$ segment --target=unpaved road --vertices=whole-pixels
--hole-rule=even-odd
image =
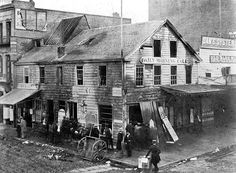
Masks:
[[[96,164],[83,160],[79,158],[74,155],[67,152],[66,151],[51,147],[46,145],[36,144],[20,141],[13,139],[4,139],[0,138],[0,172],[3,173],[54,173],[66,172],[73,169],[78,168],[88,167],[96,165]]]

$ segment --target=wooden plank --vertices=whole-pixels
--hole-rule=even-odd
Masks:
[[[178,139],[179,139],[177,135],[169,121],[167,116],[165,114],[164,110],[162,106],[159,106],[158,108],[160,116],[165,126],[172,138],[175,143]]]

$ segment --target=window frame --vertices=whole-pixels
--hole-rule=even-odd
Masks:
[[[76,67],[76,85],[84,85],[84,66],[82,65],[76,65],[75,69]],[[82,70],[82,84],[79,84],[78,81],[78,67],[82,67],[83,68],[79,70]]]
[[[99,67],[98,72],[99,82],[99,86],[107,86],[107,65],[99,65],[98,69]],[[101,68],[102,68],[105,67],[105,83],[103,83],[103,81],[101,80],[103,80],[101,76],[102,76],[101,73]],[[103,76],[104,78],[104,75]]]
[[[28,65],[27,67],[23,67],[23,83],[30,83],[30,69]],[[25,71],[27,68],[28,70],[28,76],[26,76]],[[26,77],[28,77],[28,82],[26,82]]]
[[[170,58],[177,58],[177,41],[175,40],[171,40],[170,43]],[[172,43],[175,43],[175,47],[172,48]]]
[[[176,85],[177,84],[177,65],[172,65],[174,66],[169,66],[171,67],[170,70],[170,84],[172,85]],[[174,74],[172,74],[172,67],[175,67],[176,69],[175,68],[176,73]]]
[[[39,75],[40,83],[45,83],[45,66],[40,66],[39,69]],[[41,69],[43,69],[43,73],[44,72],[42,77],[42,75],[41,71],[42,73]],[[43,79],[43,80],[42,81],[42,79]]]
[[[3,76],[3,56],[0,55],[0,76]]]
[[[57,72],[56,76],[57,78],[56,77],[57,81],[57,85],[62,85],[63,83],[63,67],[61,66],[57,66],[57,69],[56,74]],[[59,70],[60,69],[62,70]]]
[[[144,85],[144,65],[140,64],[136,64],[135,69],[135,86],[138,87],[143,87]],[[137,68],[138,66],[142,67],[142,84],[138,85],[137,84]]]
[[[162,70],[161,65],[154,65],[153,68],[153,85],[156,86],[161,85],[161,78]],[[160,74],[158,75],[155,74],[155,67],[159,67],[160,69]],[[155,77],[156,77],[160,78],[156,81],[159,81],[158,84],[155,84]]]
[[[211,78],[211,73],[207,72],[205,73],[205,77],[210,78]]]
[[[153,40],[153,55],[154,57],[161,57],[161,53],[162,53],[161,48],[162,46],[161,46],[162,45],[162,41],[157,39],[157,40]],[[155,42],[159,42],[159,47],[156,49]],[[156,54],[159,54],[156,56]],[[156,51],[155,51],[156,50]]]

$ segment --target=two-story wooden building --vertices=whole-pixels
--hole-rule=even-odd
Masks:
[[[45,111],[50,123],[58,120],[58,114],[62,115],[63,109],[66,116],[77,120],[81,123],[106,124],[111,127],[114,135],[120,127],[124,127],[130,122],[139,122],[145,124],[149,124],[151,119],[154,121],[156,126],[162,128],[160,116],[162,119],[163,113],[160,108],[164,108],[165,112],[164,117],[168,117],[171,125],[176,129],[189,126],[202,121],[201,110],[201,99],[208,94],[219,90],[208,86],[197,84],[198,74],[198,64],[201,59],[186,41],[182,37],[168,19],[164,21],[153,21],[144,23],[130,24],[126,24],[122,26],[114,26],[83,30],[69,42],[62,46],[49,45],[35,48],[24,55],[16,64],[16,79],[18,86],[22,87],[25,83],[25,90],[30,85],[34,86],[38,84],[38,89],[29,90],[28,95],[22,95],[15,105],[18,111],[15,111],[15,117],[23,113],[28,109],[31,111],[33,121],[42,121]],[[11,92],[0,100],[1,105],[11,97]],[[123,32],[121,40],[121,29]]]
[[[5,94],[10,91],[13,87],[13,78],[14,69],[13,62],[20,58],[21,54],[26,52],[31,49],[34,45],[38,45],[42,44],[49,39],[53,35],[58,34],[53,32],[59,25],[62,19],[64,19],[63,26],[66,22],[65,19],[72,18],[77,18],[77,20],[67,20],[72,24],[66,29],[63,30],[71,30],[79,22],[78,17],[83,17],[86,22],[90,28],[95,28],[108,26],[112,25],[116,25],[120,24],[120,18],[118,17],[87,14],[63,11],[59,11],[55,10],[47,9],[36,8],[34,1],[6,0],[0,1],[0,96]],[[2,109],[0,106],[0,123],[3,119]],[[130,19],[125,18],[123,21],[125,23],[131,23]],[[51,42],[45,44],[59,43],[57,42]]]

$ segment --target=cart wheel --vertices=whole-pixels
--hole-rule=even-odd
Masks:
[[[92,149],[93,149],[93,154],[94,152],[93,157],[93,161],[101,161],[105,159],[105,156],[107,151],[107,147],[105,141],[101,140],[99,140],[95,142]]]
[[[77,151],[81,156],[85,156],[86,148],[87,144],[86,141],[86,137],[82,138],[82,139],[78,141],[77,150]]]

